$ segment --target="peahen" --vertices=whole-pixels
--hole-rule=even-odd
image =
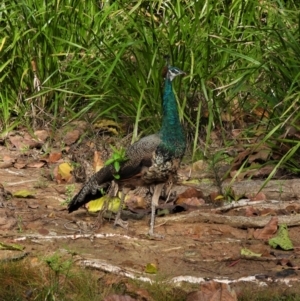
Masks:
[[[163,186],[166,181],[176,181],[177,173],[180,163],[185,151],[186,145],[185,133],[179,119],[178,109],[174,93],[172,87],[172,80],[177,76],[185,73],[177,67],[166,66],[164,70],[165,81],[164,85],[162,106],[163,108],[163,114],[162,125],[159,133],[150,135],[142,138],[130,146],[126,151],[126,161],[122,163],[119,173],[120,177],[118,183],[124,187],[127,182],[131,183],[133,179],[137,185],[155,185],[154,191],[151,204],[151,220],[149,234],[154,236],[154,230],[155,208],[158,204],[159,197],[161,193]],[[86,203],[102,196],[102,192],[107,189],[114,178],[115,171],[113,165],[109,165],[104,167],[90,178],[68,205],[68,209],[69,213],[73,212]]]

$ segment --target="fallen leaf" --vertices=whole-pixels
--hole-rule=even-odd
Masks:
[[[156,264],[152,263],[148,263],[145,268],[145,272],[151,274],[156,274],[157,272],[157,268]]]
[[[201,206],[205,204],[205,200],[201,198],[193,197],[189,198],[179,198],[176,202],[176,204],[180,205],[184,204],[191,207],[197,207]]]
[[[145,209],[148,207],[148,203],[145,199],[144,197],[136,195],[137,194],[131,193],[129,192],[125,197],[125,203],[126,205],[130,210]]]
[[[31,137],[28,133],[26,133],[22,136],[18,134],[14,135],[10,135],[9,138],[10,142],[19,150],[25,150],[31,148],[40,148],[43,144],[43,142]]]
[[[256,194],[250,193],[252,194],[246,194],[246,197],[250,199],[252,201],[260,201],[265,200],[267,199],[265,194],[262,192],[260,192]]]
[[[21,169],[25,168],[27,164],[22,162],[16,162],[14,165],[15,168],[17,169]]]
[[[279,247],[278,246],[284,250],[291,250],[293,249],[293,245],[291,240],[290,240],[288,232],[288,228],[286,224],[280,224],[279,227],[278,234],[273,238],[269,239],[268,244],[273,248]]]
[[[121,200],[117,197],[111,197],[108,195],[106,195],[100,198],[92,201],[86,204],[86,208],[87,208],[89,212],[97,212],[101,210],[106,209],[109,211],[116,213],[117,213],[120,207]]]
[[[231,289],[229,285],[225,283],[219,283],[214,281],[210,281],[205,283],[201,284],[201,290],[199,291],[193,292],[188,294],[186,301],[238,301],[235,291]]]
[[[251,257],[260,257],[263,255],[259,253],[256,253],[246,248],[242,248],[240,253],[241,253],[242,256]]]
[[[265,208],[260,211],[260,216],[275,216],[277,215],[275,210],[271,208]]]
[[[22,251],[25,247],[21,245],[15,244],[11,244],[0,242],[0,249],[3,250],[17,250]]]
[[[38,228],[38,233],[40,233],[42,235],[48,235],[49,233],[49,231],[48,230],[44,228],[40,228],[39,230]]]
[[[67,132],[63,138],[64,143],[68,146],[74,143],[79,139],[80,135],[80,131],[76,129],[68,132]]]
[[[26,167],[31,168],[40,168],[44,166],[45,164],[45,162],[38,161],[36,162],[31,162],[26,165]]]
[[[94,154],[93,162],[93,166],[94,172],[98,172],[104,165],[104,163],[102,159],[101,154],[99,151],[95,151]]]
[[[50,163],[54,163],[61,159],[62,157],[62,153],[60,152],[53,152],[49,154],[48,162]]]
[[[247,208],[246,206],[245,212],[245,216],[247,217],[254,216],[258,216],[259,214],[259,210],[255,208],[252,206],[248,206]]]
[[[58,173],[61,177],[61,179],[66,181],[67,182],[69,181],[72,176],[71,172],[73,169],[73,167],[68,163],[63,163],[58,166]]]
[[[24,189],[25,190],[21,190],[17,191],[14,193],[13,194],[14,197],[21,198],[34,197],[34,193],[28,190]]]
[[[45,142],[49,136],[49,132],[45,130],[38,130],[34,132],[34,134],[38,139],[39,140]]]
[[[278,217],[276,216],[277,217],[272,217],[268,223],[263,229],[256,229],[253,234],[253,237],[256,239],[268,240],[271,237],[276,233],[278,224]]]
[[[194,197],[199,198],[203,198],[204,196],[203,192],[194,188],[189,188],[182,193],[178,195],[178,198],[190,198]]]

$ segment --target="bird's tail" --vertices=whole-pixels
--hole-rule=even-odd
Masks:
[[[68,209],[69,213],[70,213],[78,209],[85,204],[92,200],[99,198],[104,195],[103,194],[102,190],[107,190],[109,183],[113,178],[112,172],[110,167],[106,166],[96,173],[89,179],[78,193],[78,194],[74,196],[70,203],[68,205]]]

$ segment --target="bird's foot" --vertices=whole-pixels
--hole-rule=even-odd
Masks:
[[[114,224],[114,227],[119,226],[123,228],[124,229],[128,229],[128,222],[123,220],[119,217],[116,217]]]
[[[149,229],[148,234],[149,237],[153,239],[164,239],[164,235],[159,234],[155,233],[154,233],[153,229]]]

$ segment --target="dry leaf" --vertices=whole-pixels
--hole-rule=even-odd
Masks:
[[[252,201],[260,201],[265,200],[267,199],[265,194],[262,192],[257,193],[256,195],[252,193],[253,194],[248,195],[247,193],[246,196],[247,197]]]
[[[101,155],[102,154],[98,151],[95,151],[94,153],[93,164],[93,168],[95,173],[99,171],[104,165]]]
[[[125,197],[125,203],[128,208],[134,211],[134,210],[139,209],[145,209],[148,207],[148,203],[145,199],[144,197],[133,194],[135,193],[130,193],[130,191]]]
[[[37,161],[39,162],[31,162],[26,165],[26,167],[31,168],[40,168],[44,166],[45,164],[45,162]]]
[[[203,198],[204,196],[203,192],[194,188],[189,188],[182,193],[178,195],[178,198],[190,198],[194,197],[199,198]]]
[[[66,133],[66,134],[63,138],[64,143],[68,146],[74,143],[78,140],[80,136],[80,131],[76,129],[71,131],[70,131]]]
[[[26,167],[26,163],[24,162],[16,162],[14,165],[15,168],[18,169],[22,169]]]
[[[193,293],[188,294],[186,301],[238,301],[235,291],[231,289],[229,285],[225,283],[219,283],[214,281],[210,281],[201,285],[201,291],[191,292]]]
[[[58,166],[55,167],[53,171],[53,175],[56,180],[58,184],[65,183],[72,183],[74,179],[74,178],[71,173],[71,172],[73,169],[73,167],[68,163],[63,163]]]
[[[256,239],[268,240],[270,238],[276,233],[278,225],[278,217],[272,217],[266,226],[262,229],[256,229],[253,234],[253,237]]]
[[[251,206],[247,207],[246,206],[245,212],[245,216],[247,217],[254,216],[258,216],[259,214],[259,210],[253,207],[254,206],[249,207]]]
[[[60,152],[53,152],[49,154],[48,162],[50,163],[54,163],[61,159],[62,157],[62,153]]]
[[[192,207],[196,207],[201,206],[205,204],[205,200],[201,198],[193,197],[189,198],[179,198],[176,202],[177,205],[182,204],[180,205],[184,204]]]
[[[27,133],[26,132],[23,136],[19,135],[14,135],[9,136],[9,139],[12,144],[19,150],[33,148],[38,148],[42,146],[43,144],[43,142],[39,141],[38,140],[33,138]]]
[[[38,139],[39,140],[43,142],[45,142],[49,136],[49,132],[45,130],[38,130],[34,132],[34,134]]]

